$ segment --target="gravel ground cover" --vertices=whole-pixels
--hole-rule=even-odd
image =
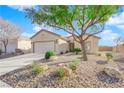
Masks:
[[[55,74],[55,70],[57,69],[59,63],[66,64],[67,67],[68,63],[75,59],[80,59],[81,57],[81,55],[66,54],[67,55],[62,55],[58,57],[58,60],[51,62],[44,62],[44,60],[40,60],[38,61],[39,65],[42,64],[47,64],[49,67],[49,69],[42,74],[38,75],[33,75],[32,72],[31,66],[27,66],[23,68],[19,69],[16,70],[8,73],[2,76],[0,76],[0,79],[8,84],[13,87],[30,88],[53,88],[51,87],[58,88],[104,88],[102,87],[109,88],[107,87],[116,88],[120,87],[118,88],[124,87],[124,81],[121,79],[116,78],[108,76],[107,74],[103,72],[103,68],[109,64],[106,62],[104,57],[92,55],[88,55],[89,60],[87,61],[81,61],[81,63],[78,68],[76,72],[71,74],[68,78],[67,76],[64,80],[59,80],[58,78]],[[112,65],[115,64],[119,64],[123,67],[120,68],[123,68],[124,67],[123,62],[114,62],[110,64]],[[124,61],[123,59],[122,61]]]

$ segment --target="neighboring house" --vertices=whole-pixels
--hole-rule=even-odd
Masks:
[[[23,51],[30,50],[31,48],[31,40],[29,38],[23,37],[21,37],[17,39],[10,39],[7,46],[7,53],[10,53],[15,52],[16,49],[21,49]],[[0,50],[1,48],[4,53],[4,49],[5,50],[3,45],[1,41],[0,44]]]
[[[37,53],[45,53],[50,50],[52,50],[56,52],[58,54],[62,53],[61,52],[65,53],[65,52],[75,48],[81,48],[80,44],[78,42],[74,41],[73,37],[71,36],[67,37],[63,37],[55,33],[48,31],[44,29],[42,29],[42,30],[38,32],[34,35],[31,38],[32,52]],[[86,43],[86,47],[87,53],[97,53],[98,51],[98,42],[100,38],[96,36],[93,36],[89,38]]]
[[[113,48],[113,52],[116,53],[124,54],[124,44],[120,44],[122,45],[114,46]]]

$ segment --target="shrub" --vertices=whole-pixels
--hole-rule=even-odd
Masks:
[[[61,67],[57,69],[56,73],[59,78],[62,79],[65,77],[66,77],[66,69],[65,71],[64,67]]]
[[[61,55],[65,53],[61,52],[60,52]]]
[[[79,65],[80,63],[80,61],[78,60],[77,60],[73,61],[73,62],[69,64],[69,67],[73,70],[71,71],[75,71]]]
[[[69,51],[68,50],[64,53],[68,53]]]
[[[34,62],[32,65],[32,73],[36,75],[43,73],[44,70],[43,67],[42,67],[36,63]]]
[[[98,52],[98,56],[101,56],[100,52],[99,54]]]
[[[108,60],[113,59],[113,57],[112,53],[106,53],[107,60],[110,61]]]
[[[51,56],[55,56],[56,55],[54,51],[47,51],[45,55],[45,59],[49,59]]]
[[[81,53],[81,49],[79,48],[74,48],[73,52],[77,53],[75,54],[77,55],[80,51]]]
[[[2,54],[2,50],[0,48],[0,56]]]

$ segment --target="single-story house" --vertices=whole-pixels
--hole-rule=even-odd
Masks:
[[[74,48],[81,48],[80,44],[74,40],[72,36],[65,37],[61,37],[63,36],[57,34],[50,31],[48,31],[44,29],[41,30],[31,37],[31,48],[32,52],[37,53],[45,53],[50,50],[52,50],[56,52],[58,54],[63,53],[61,52],[65,53],[65,52],[70,50]],[[89,38],[86,43],[86,47],[87,53],[97,53],[98,51],[98,42],[100,38],[96,36],[93,36]]]
[[[23,51],[30,50],[31,48],[31,40],[29,38],[23,37],[21,37],[17,39],[9,39],[7,47],[7,53],[11,53],[15,52],[16,49],[19,49]],[[3,45],[1,41],[0,43],[0,48],[4,53],[5,50]]]
[[[42,30],[38,32],[33,36],[31,38],[32,52],[37,53],[47,53],[45,52],[51,50],[56,52],[58,55],[60,52],[64,52],[69,51],[69,44],[67,39],[55,33],[45,30]]]

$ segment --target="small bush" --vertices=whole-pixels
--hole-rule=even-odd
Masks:
[[[69,64],[70,69],[72,69],[72,71],[75,71],[79,65],[80,63],[80,61],[78,60],[77,60],[73,61],[73,62]]]
[[[32,73],[36,75],[43,73],[44,70],[43,67],[39,66],[38,64],[34,62],[32,65]]]
[[[68,53],[69,51],[68,50],[64,53]]]
[[[101,56],[100,52],[99,54],[98,52],[98,56]]]
[[[2,54],[2,50],[0,48],[0,56]]]
[[[112,53],[106,53],[107,60],[110,61],[108,60],[113,59],[113,57]]]
[[[55,56],[56,55],[54,51],[47,51],[45,55],[45,59],[49,59],[51,56]]]
[[[66,77],[66,72],[64,68],[63,67],[59,67],[61,68],[58,68],[56,72],[57,76],[61,79],[65,77]]]
[[[81,53],[81,49],[79,48],[74,48],[73,52],[77,53],[75,54],[77,55],[80,51]]]
[[[61,52],[60,52],[61,55],[65,53]]]

